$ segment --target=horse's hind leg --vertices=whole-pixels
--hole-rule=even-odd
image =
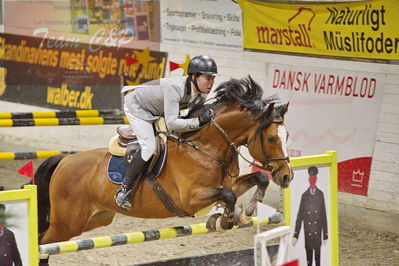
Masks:
[[[265,195],[266,190],[269,184],[269,179],[267,174],[259,171],[245,175],[240,176],[236,178],[234,184],[233,182],[232,188],[234,192],[238,197],[245,193],[251,188],[257,184],[257,188],[255,192],[247,206],[242,210],[240,217],[240,221],[243,223],[248,223],[251,216],[253,215],[256,208],[256,203],[262,201]]]
[[[86,215],[83,214],[79,215],[72,215],[75,210],[72,206],[71,209],[63,209],[63,213],[52,213],[51,215],[49,228],[40,236],[40,244],[44,244],[65,241],[70,240],[72,237],[80,235],[83,231],[89,219],[90,215],[88,210],[86,210]],[[48,257],[40,259],[39,266],[45,266],[49,265],[49,255]],[[51,211],[54,212],[54,207]],[[79,219],[76,220],[77,216]]]
[[[52,206],[51,210],[50,219],[50,225],[48,229],[41,235],[40,240],[40,244],[52,243],[54,242],[67,241],[76,236],[80,235],[84,230],[87,225],[89,220],[91,216],[91,212],[90,207],[86,204],[71,204],[74,206],[64,206],[59,202],[57,202],[56,206]]]

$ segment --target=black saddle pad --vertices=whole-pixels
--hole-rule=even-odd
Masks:
[[[116,184],[121,184],[125,175],[127,168],[123,156],[116,156],[112,155],[110,158],[108,165],[108,177],[110,181]]]

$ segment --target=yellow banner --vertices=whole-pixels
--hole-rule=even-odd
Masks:
[[[267,50],[348,57],[384,59],[399,59],[399,0],[378,0],[348,3],[320,4],[277,4],[246,0],[239,0],[243,15],[244,48],[251,49]]]

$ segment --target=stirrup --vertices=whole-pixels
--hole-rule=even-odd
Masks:
[[[125,191],[127,190],[124,188],[122,188],[118,190],[115,196],[116,203],[120,209],[124,211],[128,211],[131,209],[132,205],[129,198],[131,193],[132,193],[132,190]],[[118,197],[120,193],[122,193],[124,194],[119,197]]]

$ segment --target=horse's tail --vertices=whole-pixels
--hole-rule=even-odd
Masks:
[[[38,196],[38,226],[39,234],[43,233],[49,227],[49,223],[47,218],[50,212],[50,207],[49,188],[51,177],[54,171],[58,165],[65,155],[54,155],[45,160],[38,168],[35,173],[34,178],[35,182],[37,186]]]

